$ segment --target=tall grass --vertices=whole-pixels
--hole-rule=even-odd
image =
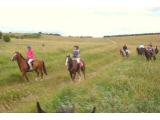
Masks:
[[[124,37],[108,38],[99,39],[89,38],[71,38],[47,36],[43,36],[37,40],[31,39],[25,39],[21,41],[14,39],[8,44],[3,43],[0,47],[0,69],[0,112],[35,112],[35,105],[36,101],[39,101],[45,110],[49,112],[55,112],[61,105],[70,106],[74,105],[76,112],[90,112],[94,105],[98,108],[96,112],[160,112],[160,94],[159,67],[160,69],[159,60],[159,54],[156,61],[147,62],[143,56],[137,56],[135,49],[141,40],[147,44],[152,37],[152,41],[156,46],[158,37],[155,35],[153,36]],[[32,44],[38,58],[44,60],[49,74],[43,81],[36,82],[34,79],[36,75],[33,73],[27,73],[30,80],[29,84],[22,79],[16,62],[11,62],[9,59],[15,50],[20,51],[25,57],[25,47],[28,43]],[[81,51],[81,57],[86,61],[86,71],[87,75],[86,80],[83,80],[79,83],[73,83],[70,78],[68,71],[64,65],[65,57],[68,53],[72,53],[72,46],[79,44]],[[127,59],[123,59],[119,54],[119,48],[123,43],[127,43],[131,51],[131,56]],[[42,47],[42,43],[46,45]]]

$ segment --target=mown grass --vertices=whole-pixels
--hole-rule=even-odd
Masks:
[[[105,38],[71,38],[63,37],[41,36],[41,38],[33,39],[26,39],[20,40],[14,39],[9,43],[4,43],[0,45],[0,69],[0,112],[35,112],[35,105],[36,101],[40,101],[44,109],[49,112],[55,112],[61,105],[70,106],[75,105],[76,112],[90,112],[94,105],[98,108],[96,112],[160,112],[160,92],[159,67],[160,69],[159,61],[160,59],[158,54],[156,61],[147,62],[144,57],[137,56],[135,49],[139,43],[143,42],[147,44],[151,39],[154,45],[158,45],[158,37],[155,35],[148,36]],[[10,58],[14,51],[19,51],[25,56],[25,48],[27,44],[32,44],[38,58],[44,60],[49,74],[44,80],[38,82],[34,81],[35,75],[34,73],[29,73],[30,82],[23,81],[16,62],[11,62]],[[81,56],[86,62],[86,68],[87,78],[79,83],[74,83],[72,82],[65,66],[64,67],[65,58],[68,53],[72,53],[72,46],[79,45],[81,49]],[[127,59],[123,59],[119,54],[119,48],[125,43],[127,43],[131,51],[131,56]],[[42,46],[43,43],[46,46]]]

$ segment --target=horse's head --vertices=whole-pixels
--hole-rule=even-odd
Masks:
[[[14,61],[18,59],[20,57],[22,57],[23,58],[21,54],[19,52],[15,52],[13,56],[11,58],[12,61]]]
[[[15,52],[11,58],[12,62],[13,61],[17,60],[18,52]]]
[[[71,62],[72,60],[70,55],[68,55],[66,56],[65,65],[68,66]]]

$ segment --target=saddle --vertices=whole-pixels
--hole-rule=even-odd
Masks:
[[[83,61],[82,63],[81,58],[79,62],[80,66],[81,68],[83,65]],[[78,64],[78,60],[76,58],[72,58],[72,60],[77,62]]]
[[[80,67],[84,66],[83,65],[83,62],[81,60],[80,62]]]

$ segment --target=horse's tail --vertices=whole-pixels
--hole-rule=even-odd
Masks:
[[[156,45],[155,52],[157,55],[159,51],[157,46]]]
[[[84,78],[85,80],[86,76],[85,72],[86,66],[85,62],[81,59],[81,61],[83,64],[82,68],[81,66],[81,71],[83,72]]]
[[[47,71],[43,60],[43,71],[47,76]]]

